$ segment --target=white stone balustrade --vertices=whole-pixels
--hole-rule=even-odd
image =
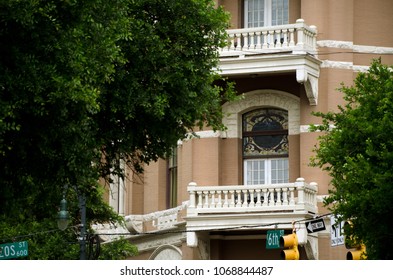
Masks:
[[[238,54],[242,52],[255,53],[255,54],[260,53],[274,51],[300,51],[311,52],[316,51],[317,46],[316,41],[317,31],[315,26],[307,26],[303,19],[298,19],[295,24],[291,24],[275,26],[237,29],[229,29],[227,32],[229,37],[228,42],[228,46],[220,50],[220,56],[229,56]]]
[[[255,212],[272,212],[291,211],[295,212],[302,211],[312,213],[317,213],[317,201],[316,199],[318,188],[316,183],[305,183],[304,178],[299,178],[293,183],[289,183],[265,185],[245,185],[223,186],[198,186],[192,181],[188,186],[188,190],[190,198],[189,205],[187,209],[187,216],[197,216],[200,214],[215,214],[232,213]]]

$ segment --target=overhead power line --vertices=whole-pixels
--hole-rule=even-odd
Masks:
[[[315,219],[326,217],[332,215],[332,213],[326,213],[328,214],[319,215],[312,218],[303,219],[290,222],[280,222],[264,224],[252,225],[245,225],[229,227],[214,229],[186,230],[167,230],[136,233],[125,232],[123,233],[113,233],[109,232],[105,233],[101,233],[95,232],[89,233],[90,236],[96,235],[101,236],[126,236],[149,235],[161,235],[181,233],[194,232],[224,231],[232,230],[247,229],[258,229],[282,225],[290,225],[294,224],[296,229],[296,224],[304,222],[311,221]],[[13,242],[27,238],[32,237],[37,235],[48,234],[60,231],[60,229],[52,229],[49,230],[20,235],[9,237],[5,237],[1,238],[2,243],[9,241],[13,241]],[[76,228],[80,227],[80,225],[75,225],[68,228]]]

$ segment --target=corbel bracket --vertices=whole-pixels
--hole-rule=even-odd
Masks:
[[[297,69],[296,72],[296,76],[297,82],[304,85],[307,96],[309,100],[310,105],[317,105],[318,95],[318,77],[315,76],[310,73],[305,69]]]

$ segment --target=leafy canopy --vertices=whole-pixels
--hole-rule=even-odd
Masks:
[[[331,175],[333,188],[325,202],[341,220],[351,220],[352,226],[345,229],[347,235],[363,242],[366,246],[368,259],[393,259],[393,225],[391,218],[393,211],[393,147],[393,73],[392,68],[382,64],[380,60],[374,60],[367,73],[359,73],[352,86],[343,86],[339,89],[344,95],[345,105],[339,107],[337,112],[315,113],[315,115],[321,117],[324,125],[314,126],[314,130],[320,130],[328,132],[319,138],[319,144],[315,150],[316,154],[312,161],[313,165],[321,167]]]
[[[12,0],[0,2],[0,115],[0,220],[7,221],[11,232],[14,225],[32,225],[34,221],[42,222],[43,231],[54,220],[66,184],[78,186],[78,192],[86,193],[88,204],[88,217],[91,222],[118,221],[119,217],[102,201],[103,188],[98,183],[100,178],[109,178],[110,174],[124,176],[119,162],[124,161],[136,171],[142,171],[140,165],[165,156],[175,144],[196,126],[208,125],[215,129],[222,129],[221,103],[235,98],[230,85],[215,82],[220,78],[214,71],[218,64],[218,47],[225,45],[228,15],[211,0],[91,0],[37,1]],[[70,189],[66,194],[71,210],[77,215],[77,193]]]

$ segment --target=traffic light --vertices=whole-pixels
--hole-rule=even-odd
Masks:
[[[295,231],[293,231],[292,234],[286,235],[280,237],[280,247],[283,248],[287,248],[283,250],[282,250],[280,255],[282,260],[299,260],[298,239]]]
[[[366,248],[364,244],[360,244],[354,251],[348,251],[347,254],[346,259],[349,260],[362,260],[366,259]],[[348,246],[347,249],[349,249]]]
[[[354,250],[348,251],[346,257],[347,260],[362,260],[366,259],[366,248],[364,244],[358,240],[356,240],[351,236],[346,235],[345,238],[345,247],[348,249],[356,249]],[[353,225],[349,222],[345,222],[344,227],[350,227]]]

